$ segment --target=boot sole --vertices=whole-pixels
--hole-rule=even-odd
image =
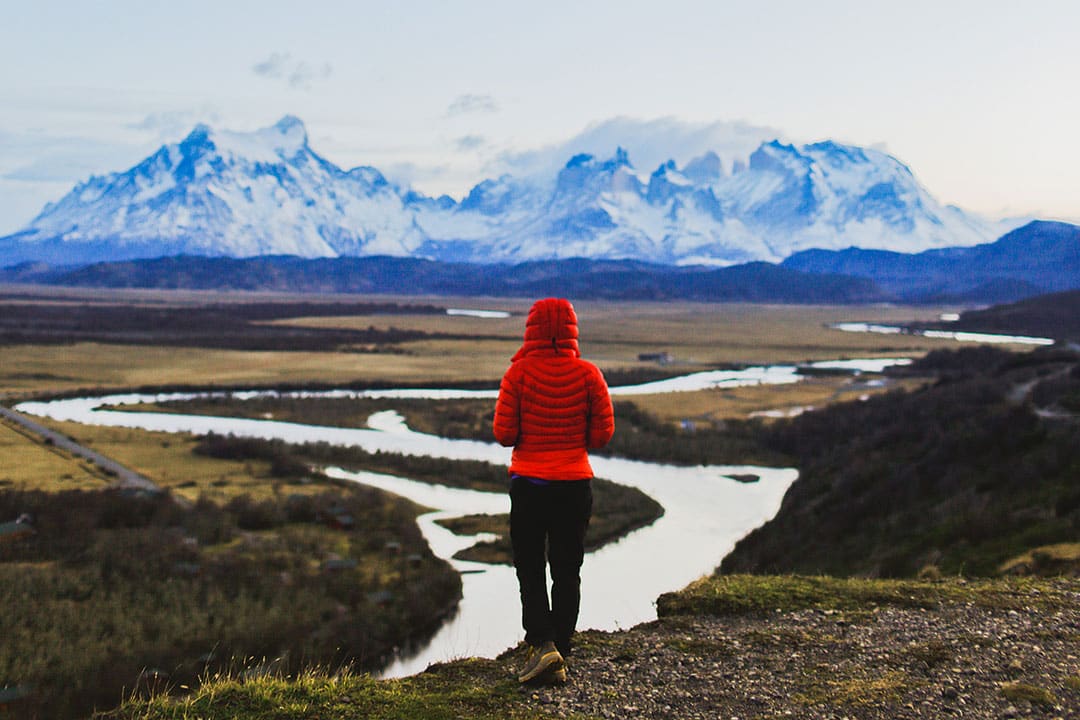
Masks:
[[[546,653],[540,657],[535,666],[528,671],[518,677],[520,683],[526,683],[536,678],[549,671],[553,673],[557,673],[561,671],[565,678],[565,671],[561,655],[556,651]]]

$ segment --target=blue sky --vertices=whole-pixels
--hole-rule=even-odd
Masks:
[[[731,157],[769,136],[800,143],[828,139],[883,148],[905,162],[937,198],[980,213],[1080,219],[1080,96],[1074,88],[1080,73],[1080,4],[1068,0],[892,2],[842,0],[731,2],[549,0],[545,3],[400,1],[396,2],[190,0],[179,4],[152,0],[0,0],[0,233],[18,230],[42,208],[89,175],[126,169],[161,144],[181,139],[197,121],[236,131],[268,126],[287,113],[305,120],[313,149],[343,167],[374,165],[394,179],[430,193],[464,194],[473,183],[498,172],[532,170],[563,161],[578,147],[607,155],[622,141],[638,168],[647,172],[669,155],[680,161],[708,144]]]

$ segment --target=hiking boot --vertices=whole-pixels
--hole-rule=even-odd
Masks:
[[[530,646],[525,663],[518,677],[520,683],[526,683],[536,679],[543,675],[551,675],[556,682],[561,671],[562,681],[566,681],[565,664],[562,656],[550,640],[539,646]]]
[[[567,681],[567,669],[564,665],[553,670],[549,670],[542,678],[545,684],[564,685]]]

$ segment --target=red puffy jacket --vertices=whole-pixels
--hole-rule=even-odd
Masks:
[[[549,298],[535,302],[527,318],[524,344],[513,357],[511,366],[502,379],[493,422],[494,436],[501,445],[514,447],[509,473],[549,480],[576,480],[590,478],[594,475],[586,451],[608,444],[614,432],[614,417],[607,385],[598,367],[580,358],[576,312],[568,300]]]

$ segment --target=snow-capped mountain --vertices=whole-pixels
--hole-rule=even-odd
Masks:
[[[645,175],[633,166],[627,151],[619,147],[608,160],[584,154],[571,157],[556,177],[503,177],[481,181],[460,203],[448,197],[434,198],[389,183],[376,168],[361,167],[345,171],[312,151],[301,120],[288,116],[272,127],[249,133],[219,131],[200,124],[182,142],[164,147],[126,172],[91,178],[45,209],[25,230],[0,240],[0,266],[32,259],[68,263],[185,254],[243,257],[281,253],[306,257],[384,255],[487,262],[576,257],[640,259],[658,263],[726,265],[755,260],[777,261],[804,249],[879,248],[905,252],[989,242],[1016,225],[989,222],[934,200],[899,161],[881,152],[827,142],[796,147],[775,141],[763,144],[743,163],[729,163],[711,151],[679,167],[673,159]]]

